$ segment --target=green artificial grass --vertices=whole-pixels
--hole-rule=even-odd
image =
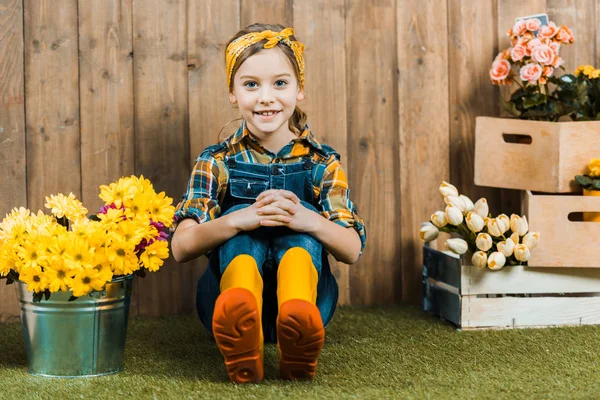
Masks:
[[[562,328],[476,331],[457,331],[452,325],[424,313],[419,308],[406,306],[391,308],[340,308],[327,330],[327,337],[315,380],[311,382],[289,382],[278,380],[277,350],[274,344],[267,345],[265,351],[265,381],[259,384],[235,385],[229,382],[216,345],[195,317],[139,318],[130,320],[127,341],[125,370],[115,375],[94,378],[54,379],[33,376],[27,373],[26,358],[19,324],[0,325],[0,398],[106,399],[139,398],[281,399],[351,398],[370,399],[393,398],[476,398],[480,399],[517,398],[553,399],[596,398],[600,396],[599,328],[592,326]]]

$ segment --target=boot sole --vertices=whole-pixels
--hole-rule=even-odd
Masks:
[[[230,380],[235,383],[247,383],[258,382],[263,379],[263,362],[260,349],[260,331],[261,327],[258,307],[255,297],[249,290],[241,288],[232,288],[223,292],[217,299],[214,311],[212,325],[214,335],[218,348],[224,357],[224,361]]]
[[[277,324],[277,335],[280,354],[280,374],[282,379],[291,380],[312,380],[316,371],[317,364],[325,339],[324,329],[319,309],[313,304],[305,300],[293,299],[281,304]]]

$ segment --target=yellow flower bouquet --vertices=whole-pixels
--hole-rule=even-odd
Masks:
[[[94,291],[102,291],[106,284],[118,276],[135,275],[144,276],[146,271],[157,272],[169,255],[167,235],[163,230],[172,224],[174,209],[171,198],[167,197],[164,192],[156,193],[150,181],[142,177],[130,176],[100,187],[100,198],[106,203],[97,214],[87,217],[88,211],[72,193],[67,196],[59,194],[46,197],[46,207],[51,210],[51,215],[44,214],[41,210],[36,214],[25,208],[14,208],[0,223],[0,278],[5,278],[10,283],[19,280],[27,284],[27,289],[34,293],[34,301],[39,301],[58,291],[71,291],[74,299]]]

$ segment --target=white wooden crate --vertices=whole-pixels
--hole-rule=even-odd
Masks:
[[[540,231],[539,245],[531,252],[531,257],[528,261],[528,265],[534,267],[579,267],[600,268],[600,223],[596,222],[570,221],[569,215],[576,219],[578,213],[600,211],[600,197],[594,196],[570,195],[550,195],[534,194],[530,191],[524,191],[522,200],[523,214],[527,216],[530,231]]]
[[[455,324],[462,329],[516,328],[600,324],[600,269],[564,268],[534,268],[521,266],[505,267],[497,272],[464,264],[458,256],[447,252],[441,252],[427,246],[423,248],[423,309]]]
[[[587,173],[587,167],[590,159],[597,158],[600,151],[600,121],[572,122],[553,122],[522,120],[506,118],[476,117],[475,163],[474,181],[476,185],[537,191],[551,193],[563,193],[580,191],[573,176]]]

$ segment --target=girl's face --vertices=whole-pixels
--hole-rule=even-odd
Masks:
[[[288,122],[294,111],[297,101],[304,100],[304,92],[298,88],[298,84],[293,67],[282,51],[276,47],[269,49],[265,49],[245,60],[235,74],[233,82],[233,90],[230,94],[230,102],[238,104],[242,116],[246,122],[249,129],[259,140],[281,135],[287,135],[291,133],[288,126]]]

